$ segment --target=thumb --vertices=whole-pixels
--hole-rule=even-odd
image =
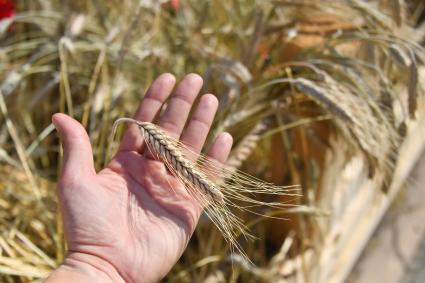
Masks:
[[[89,138],[86,131],[80,123],[72,118],[64,114],[58,113],[53,115],[52,121],[58,132],[60,137],[64,152],[64,161],[60,180],[65,182],[70,181],[75,181],[79,179],[83,176],[86,176],[95,173],[92,150]]]

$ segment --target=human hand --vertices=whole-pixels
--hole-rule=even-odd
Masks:
[[[60,201],[69,253],[62,264],[45,282],[157,282],[167,274],[182,254],[195,228],[202,209],[186,191],[179,179],[170,174],[163,163],[146,155],[141,134],[136,125],[130,125],[115,156],[108,165],[97,174],[94,169],[92,151],[88,135],[80,123],[63,114],[54,114],[53,122],[61,137],[64,149],[64,163],[58,187]],[[200,152],[211,126],[218,104],[216,97],[210,94],[202,96],[186,128],[184,127],[194,101],[202,86],[202,80],[198,75],[190,74],[174,89],[175,79],[171,74],[163,74],[156,79],[141,102],[134,118],[140,121],[152,121],[169,95],[173,92],[165,111],[157,123],[172,136],[187,145],[195,152]],[[209,149],[208,156],[221,162],[226,160],[231,149],[232,139],[228,133],[221,133]]]

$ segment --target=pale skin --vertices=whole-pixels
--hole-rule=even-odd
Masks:
[[[139,131],[135,125],[129,126],[114,158],[102,171],[96,172],[94,168],[92,151],[88,135],[79,122],[63,114],[55,114],[52,119],[61,139],[64,150],[64,163],[58,185],[58,192],[64,222],[68,251],[65,260],[45,281],[49,283],[62,282],[157,282],[167,274],[183,253],[195,228],[202,209],[187,193],[182,183],[167,171],[163,163],[154,159],[148,154]],[[142,100],[133,118],[140,121],[154,122],[163,128],[170,135],[190,147],[193,152],[200,152],[203,146],[219,103],[214,95],[208,94],[202,95],[190,118],[189,113],[202,86],[202,78],[195,74],[189,74],[176,86],[176,79],[170,74],[162,74],[153,83]],[[232,137],[226,133],[221,133],[214,141],[207,154],[211,158],[223,163],[227,159],[232,143]],[[161,116],[154,120],[168,98],[167,107]]]

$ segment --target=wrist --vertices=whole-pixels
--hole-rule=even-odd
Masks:
[[[60,283],[77,282],[85,283],[92,282],[115,283],[124,283],[126,282],[119,273],[114,266],[107,261],[97,256],[83,253],[73,252],[68,255],[63,262],[45,281],[45,283],[51,283],[62,282]]]

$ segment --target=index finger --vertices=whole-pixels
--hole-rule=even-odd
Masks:
[[[154,119],[164,103],[171,93],[175,85],[176,81],[175,77],[172,74],[164,73],[157,78],[153,83],[142,100],[133,118],[139,121],[150,122]],[[134,124],[130,124],[122,140],[119,151],[135,151],[140,152],[143,144],[143,139],[140,133],[138,126]]]

